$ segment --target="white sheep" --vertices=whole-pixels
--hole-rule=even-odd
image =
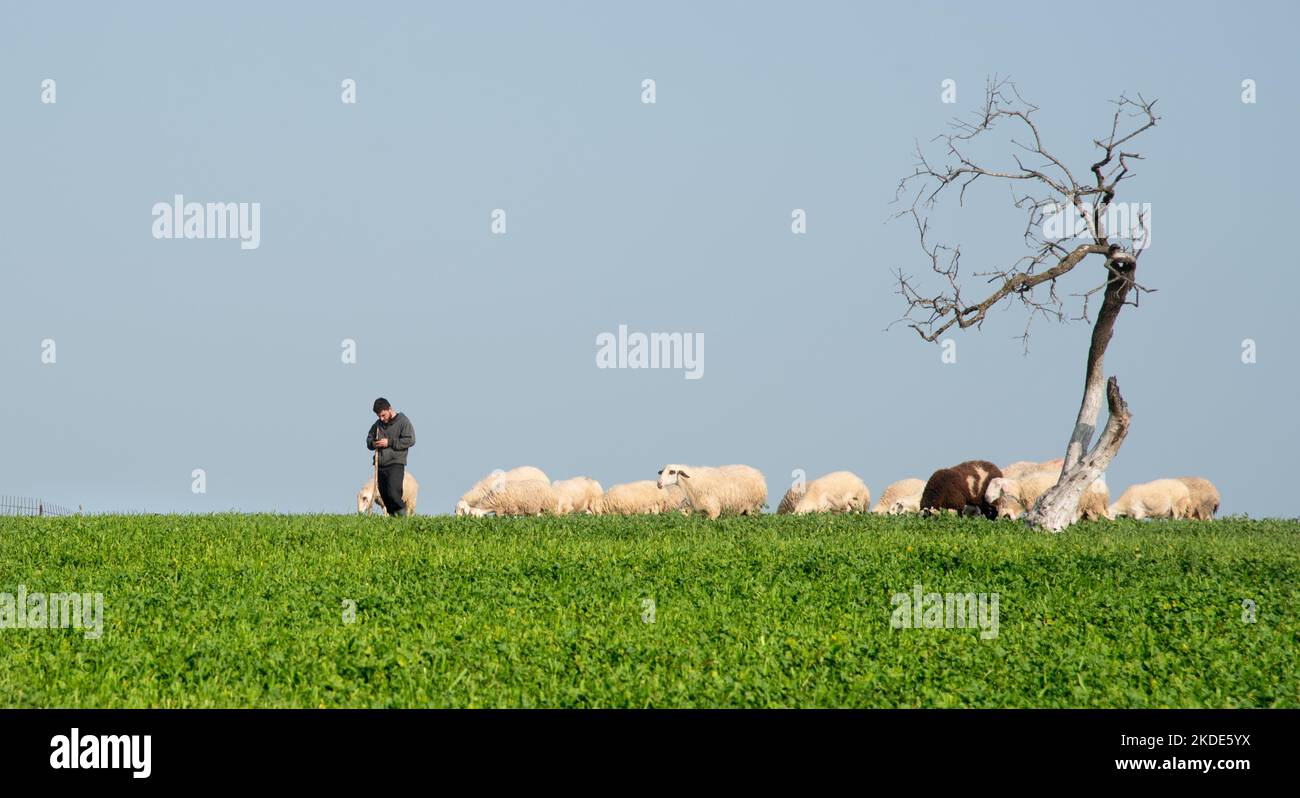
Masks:
[[[733,512],[745,515],[758,514],[766,500],[767,492],[764,476],[758,470],[746,465],[732,465],[716,467],[699,467],[676,464],[667,464],[660,470],[657,484],[661,489],[673,484],[680,485],[688,497],[691,509],[696,512],[704,512],[711,520],[718,518],[722,512]]]
[[[1109,510],[1110,502],[1109,490],[1102,476],[1089,485],[1081,497],[1075,515],[1075,520],[1087,519],[1092,520],[1104,519],[1114,520]],[[1009,464],[1003,471],[1004,477],[1012,479],[1031,478],[1036,481],[1045,476],[1051,479],[1048,489],[1058,482],[1064,463],[1063,457],[1052,460],[1039,462],[1031,461],[1019,461]],[[1025,512],[1032,508],[1032,502],[1025,506]]]
[[[386,513],[382,498],[377,489],[375,478],[371,477],[357,494],[357,505],[358,513],[366,514],[371,512],[372,507],[377,504]],[[402,499],[405,515],[410,516],[415,514],[419,488],[418,483],[410,472],[404,472],[402,487]]]
[[[1188,487],[1190,495],[1190,503],[1186,517],[1201,520],[1212,520],[1219,508],[1221,496],[1218,490],[1209,480],[1197,477],[1179,477],[1178,480]]]
[[[807,489],[807,483],[800,482],[792,485],[784,495],[776,511],[778,515],[792,514],[796,505],[805,494]],[[679,487],[675,485],[671,487]]]
[[[926,480],[915,478],[907,478],[892,483],[886,487],[876,505],[870,512],[877,514],[895,515],[910,512],[920,512],[920,500],[926,484]]]
[[[1093,520],[1107,519],[1114,520],[1114,516],[1110,511],[1110,494],[1103,475],[1091,483],[1080,498],[1075,517],[1076,521],[1084,519]]]
[[[659,489],[653,480],[644,480],[611,486],[601,497],[597,506],[597,514],[625,516],[643,514],[659,514],[664,511],[669,499],[664,490]]]
[[[484,496],[495,487],[499,488],[507,482],[526,480],[540,480],[549,483],[550,479],[544,472],[537,468],[530,466],[524,466],[505,471],[494,471],[480,480],[460,498],[455,508],[455,515],[462,516],[469,514],[470,508],[479,504]]]
[[[557,480],[551,484],[557,494],[558,500],[558,515],[574,513],[593,514],[598,506],[600,498],[603,493],[602,487],[596,480],[586,477],[575,477],[567,480]]]
[[[677,512],[683,515],[690,515],[691,510],[689,497],[679,484],[665,486],[662,491],[661,513]]]
[[[1003,477],[1016,479],[1032,473],[1043,472],[1054,472],[1054,476],[1059,476],[1064,464],[1064,458],[1059,458],[1047,461],[1016,461],[1001,469]]]
[[[986,489],[985,500],[995,508],[997,518],[1006,518],[1017,519],[1029,511],[1040,496],[1057,483],[1058,476],[1040,471],[1027,473],[1017,478],[1000,477],[990,480]]]
[[[1190,492],[1186,485],[1175,479],[1159,479],[1150,482],[1130,486],[1110,508],[1110,514],[1114,517],[1125,516],[1140,519],[1149,517],[1156,518],[1182,518],[1187,516],[1191,501]]]
[[[559,498],[549,482],[542,480],[515,480],[498,483],[487,491],[477,503],[468,507],[468,514],[475,517],[490,515],[502,516],[539,516],[545,513],[556,514],[558,510]]]
[[[998,510],[998,517],[1018,518],[1032,509],[1035,502],[1049,489],[1056,485],[1059,479],[1058,471],[1029,471],[1019,478],[1004,478],[991,481],[986,496]],[[1108,488],[1102,476],[1090,484],[1080,498],[1075,515],[1075,521],[1085,519],[1094,520],[1103,519],[1113,520],[1109,507],[1110,501]]]
[[[1038,470],[1038,461],[1016,461],[1001,468],[1004,478],[1018,479],[1026,474]]]
[[[792,487],[783,498],[777,514],[802,514],[824,512],[866,512],[870,505],[870,493],[864,482],[852,472],[839,471],[826,474],[810,482]]]

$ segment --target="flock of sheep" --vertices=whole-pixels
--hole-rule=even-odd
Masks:
[[[579,477],[552,482],[542,470],[529,466],[494,472],[479,480],[455,505],[456,516],[526,516],[571,514],[624,515],[701,512],[713,520],[724,514],[756,515],[766,506],[767,486],[761,471],[746,465],[703,467],[669,464],[659,471],[658,479],[616,485],[605,491],[595,479]],[[1059,478],[1063,459],[1042,462],[1018,461],[1001,468],[985,460],[968,461],[934,472],[928,480],[902,479],[887,486],[876,505],[870,507],[870,491],[861,479],[849,471],[837,471],[789,488],[778,506],[777,514],[873,512],[877,514],[936,513],[981,514],[990,519],[1022,517]],[[1091,484],[1080,500],[1075,519],[1182,518],[1210,520],[1219,509],[1220,494],[1206,478],[1184,477],[1132,485],[1113,503],[1103,477]],[[358,512],[366,513],[382,502],[371,479],[357,495]],[[402,486],[407,515],[414,514],[419,483],[407,472]]]

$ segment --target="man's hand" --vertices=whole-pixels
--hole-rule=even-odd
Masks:
[[[387,448],[389,444],[387,437],[375,441],[375,448]]]

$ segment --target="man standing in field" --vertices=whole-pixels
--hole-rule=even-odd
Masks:
[[[379,420],[371,427],[366,439],[367,448],[375,452],[378,459],[378,471],[377,488],[388,514],[392,516],[400,515],[405,510],[402,498],[405,467],[407,460],[407,451],[416,443],[413,425],[404,414],[393,411],[389,402],[383,397],[374,400],[373,409]]]

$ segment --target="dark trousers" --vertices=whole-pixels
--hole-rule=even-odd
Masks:
[[[405,465],[395,464],[394,465],[382,466],[378,469],[378,490],[388,514],[394,516],[401,514],[405,508],[402,500]]]

